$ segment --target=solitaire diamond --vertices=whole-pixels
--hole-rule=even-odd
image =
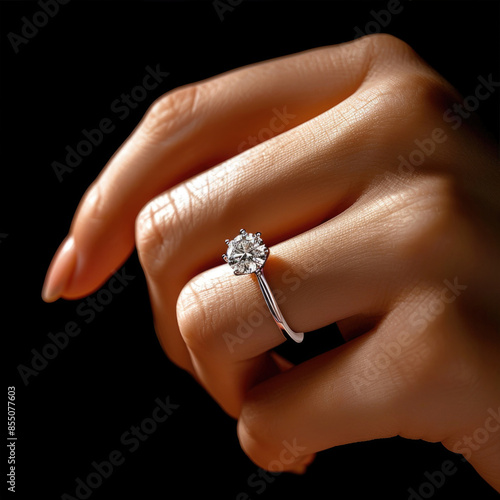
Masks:
[[[271,289],[265,278],[263,268],[269,254],[269,250],[260,237],[261,233],[247,233],[244,229],[240,229],[240,234],[232,240],[227,239],[225,242],[228,248],[227,253],[222,256],[224,260],[232,269],[235,275],[255,274],[262,294],[267,305],[276,324],[286,339],[290,339],[297,343],[303,342],[304,337],[304,333],[292,330],[285,320]]]
[[[257,272],[261,270],[265,263],[270,252],[260,237],[260,233],[253,234],[249,233],[242,229],[237,237],[230,241],[226,240],[228,246],[227,253],[223,255],[224,260],[230,265],[236,275],[249,274]]]

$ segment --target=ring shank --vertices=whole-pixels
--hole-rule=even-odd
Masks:
[[[254,273],[257,277],[259,285],[267,305],[275,322],[280,329],[285,338],[290,339],[297,343],[301,343],[304,338],[304,332],[296,332],[291,329],[285,320],[270,288],[264,276],[262,269]]]

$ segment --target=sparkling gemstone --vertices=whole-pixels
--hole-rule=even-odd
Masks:
[[[268,255],[268,250],[259,235],[244,232],[229,242],[227,252],[227,262],[233,270],[235,274],[249,274],[258,271],[263,267]]]

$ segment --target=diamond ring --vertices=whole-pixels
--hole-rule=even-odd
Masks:
[[[303,341],[304,333],[294,332],[286,322],[281,312],[274,296],[263,274],[263,268],[269,254],[269,249],[263,242],[261,238],[261,233],[248,233],[242,228],[239,235],[232,240],[228,239],[225,241],[228,247],[227,253],[222,256],[224,260],[232,269],[235,275],[255,274],[267,305],[275,322],[285,337],[299,343]]]

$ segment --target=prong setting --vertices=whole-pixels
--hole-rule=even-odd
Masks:
[[[261,238],[261,233],[247,233],[246,229],[241,229],[239,235],[232,240],[225,240],[226,244],[228,248],[227,253],[223,255],[223,259],[232,269],[235,275],[240,275],[256,273],[261,271],[269,255],[269,250],[263,242]]]
[[[223,260],[229,265],[236,276],[251,274],[255,274],[256,277],[266,303],[276,324],[286,339],[291,339],[295,342],[299,343],[303,341],[304,333],[293,331],[286,322],[280,310],[277,302],[264,276],[263,268],[266,262],[270,252],[268,247],[263,242],[260,232],[252,233],[247,233],[244,229],[240,229],[240,234],[232,240],[225,239],[227,247],[227,254],[222,255]]]

